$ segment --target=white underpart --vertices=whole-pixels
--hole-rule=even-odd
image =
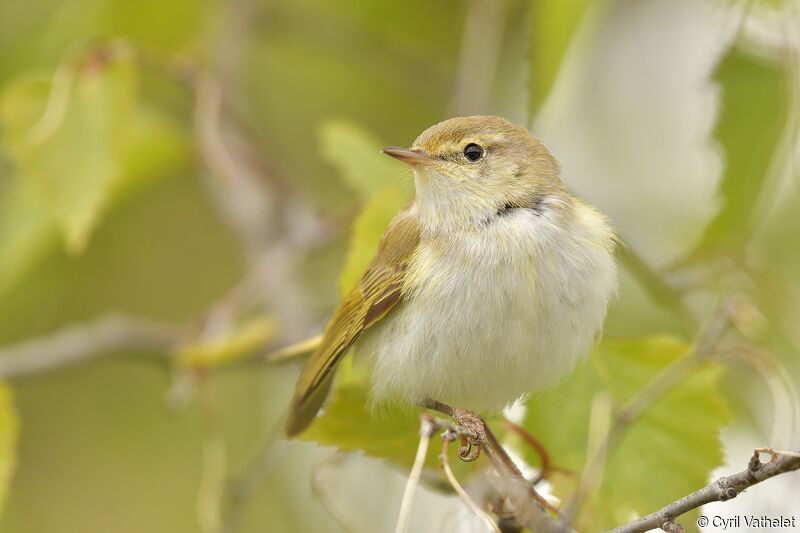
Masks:
[[[410,265],[406,281],[409,296],[383,320],[364,335],[357,349],[357,357],[368,362],[371,369],[374,399],[415,403],[429,398],[471,410],[500,409],[524,395],[557,382],[589,351],[600,334],[608,303],[616,288],[616,272],[611,250],[612,233],[602,215],[577,201],[572,217],[551,205],[564,200],[546,197],[539,210],[515,209],[470,232],[448,232],[447,245],[436,248],[425,244],[425,238]]]

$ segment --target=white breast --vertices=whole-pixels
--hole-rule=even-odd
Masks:
[[[551,205],[562,200],[544,199],[540,210],[514,209],[473,232],[450,235],[434,247],[425,238],[409,269],[405,285],[409,297],[363,337],[357,348],[357,358],[367,361],[371,371],[373,397],[377,400],[398,400],[414,404],[429,398],[460,407],[477,410],[499,409],[524,395],[558,381],[583,356],[589,352],[602,327],[608,303],[616,288],[616,272],[612,255],[613,235],[603,216],[590,207],[575,201],[573,215]]]

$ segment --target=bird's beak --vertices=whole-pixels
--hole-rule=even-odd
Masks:
[[[390,146],[382,150],[383,153],[401,161],[410,166],[414,166],[427,163],[432,160],[431,156],[424,151],[419,149],[412,149],[400,147]]]

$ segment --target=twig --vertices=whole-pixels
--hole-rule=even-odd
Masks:
[[[321,343],[323,337],[322,334],[303,340],[264,355],[264,360],[270,363],[277,363],[293,359],[309,353],[315,350]]]
[[[420,436],[420,440],[415,460],[406,485],[400,507],[395,533],[406,533],[410,519],[410,515],[414,496],[425,462],[428,447],[431,437],[435,431],[436,427],[430,417],[424,414],[421,418]]]
[[[661,524],[661,529],[667,533],[685,533],[684,529],[681,525],[677,523],[672,520],[668,520]]]
[[[534,531],[545,533],[574,533],[573,529],[558,515],[558,510],[554,508],[538,493],[530,482],[526,479],[486,424],[481,419],[483,436],[485,440],[481,445],[494,470],[497,475],[489,477],[496,490],[507,498],[512,511],[520,524]],[[468,428],[434,418],[439,427],[453,430],[459,435],[475,441],[479,436],[474,428]],[[440,402],[426,401],[424,406],[457,419],[460,411]],[[551,517],[547,512],[549,510],[555,514],[556,518]]]
[[[535,450],[540,459],[540,466],[538,475],[530,482],[535,486],[541,481],[548,478],[553,468],[550,456],[545,446],[540,441],[524,428],[513,422],[505,418],[503,422],[508,430],[516,434],[520,437],[530,446]]]
[[[5,347],[0,348],[0,379],[19,378],[84,362],[108,354],[120,349],[136,349],[162,351],[166,355],[184,336],[182,328],[160,324],[145,319],[112,314],[82,324],[72,325],[48,335]]]
[[[203,464],[196,504],[196,511],[199,528],[204,533],[220,533],[223,527],[222,514],[222,507],[225,495],[228,458],[228,454],[222,424],[215,399],[214,392],[208,382],[203,382],[199,392],[202,423],[202,446]]]
[[[616,445],[625,429],[638,418],[665,394],[692,374],[715,350],[721,340],[729,329],[733,303],[727,300],[702,330],[693,348],[684,356],[667,367],[657,375],[625,404],[618,412],[604,440],[600,442],[592,455],[588,458],[582,478],[588,482],[573,497],[566,507],[565,515],[570,518],[576,516],[587,496],[600,480],[599,477],[586,476],[585,472],[600,472],[608,456]]]
[[[674,502],[649,515],[625,525],[612,530],[607,533],[642,533],[658,527],[663,528],[673,523],[676,518],[692,510],[712,502],[730,500],[748,488],[774,476],[800,469],[800,452],[796,451],[785,452],[759,448],[755,450],[746,469],[732,475],[719,478],[709,485]],[[760,449],[770,454],[773,458],[768,462],[762,463],[759,456]]]
[[[456,492],[466,504],[487,526],[492,531],[496,533],[502,533],[493,519],[474,502],[459,483],[450,466],[448,459],[448,454],[449,444],[456,438],[456,434],[451,431],[446,431],[442,436],[442,448],[440,456],[440,463],[450,484]]]
[[[588,497],[592,490],[603,477],[609,449],[612,415],[613,400],[610,394],[606,392],[601,392],[594,397],[591,405],[587,446],[587,455],[594,460],[588,462],[581,475],[578,486],[565,511],[566,516],[571,518],[575,516],[580,504]]]
[[[459,426],[458,433],[470,440],[477,440],[485,436],[486,442],[480,443],[490,460],[498,471],[508,472],[513,478],[523,481],[528,488],[529,495],[543,509],[549,509],[557,513],[543,497],[538,494],[531,483],[527,480],[499,442],[487,424],[480,418],[481,428],[466,428]],[[457,420],[464,411],[436,401],[427,400],[424,405],[428,408],[438,411]],[[460,451],[459,456],[464,460],[471,461],[478,455],[466,457]]]
[[[195,116],[197,141],[201,148],[200,152],[203,156],[206,164],[212,169],[213,174],[217,177],[234,182],[239,178],[240,174],[236,163],[227,149],[221,136],[221,129],[220,124],[223,102],[222,91],[215,78],[205,72],[199,72],[195,84],[196,101]]]

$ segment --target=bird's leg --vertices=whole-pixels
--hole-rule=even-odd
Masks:
[[[468,462],[477,459],[482,449],[486,449],[486,454],[497,472],[506,479],[516,479],[522,484],[530,497],[538,503],[542,509],[547,509],[558,515],[558,510],[537,493],[534,487],[524,476],[481,417],[467,410],[450,406],[434,400],[426,400],[420,403],[422,407],[437,411],[455,419],[460,425],[460,444],[458,455],[464,461]]]
[[[465,409],[450,406],[434,400],[426,400],[422,402],[422,406],[442,413],[456,420],[460,425],[462,430],[459,434],[459,442],[458,455],[460,459],[466,462],[471,462],[475,460],[480,456],[481,450],[490,440],[494,438],[484,420],[479,416]]]

